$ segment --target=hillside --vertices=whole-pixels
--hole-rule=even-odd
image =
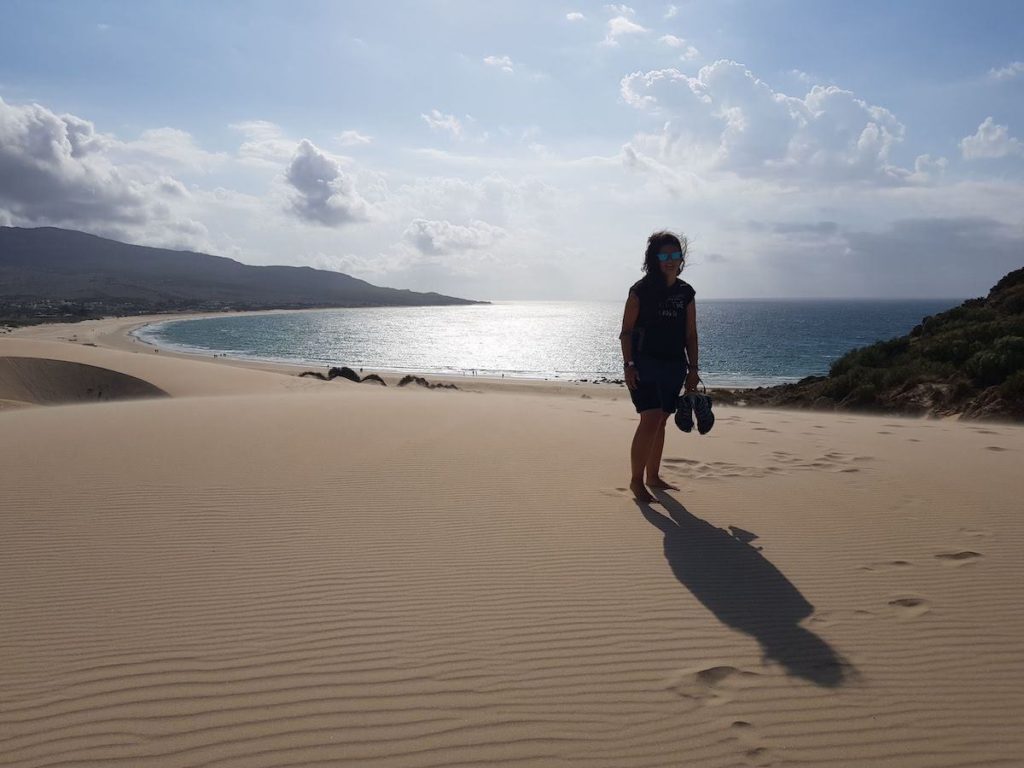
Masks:
[[[375,306],[406,306],[472,304],[478,302],[432,293],[420,293],[376,286],[345,274],[303,267],[246,265],[231,259],[207,254],[132,245],[76,231],[53,228],[0,227],[0,323],[18,324],[100,316],[110,314],[139,314],[167,311]]]
[[[832,364],[828,377],[809,377],[794,384],[750,390],[715,390],[718,401],[752,405],[858,410],[902,414],[1024,420],[1024,267],[1005,275],[984,298],[970,299],[959,306],[937,315],[926,317],[908,335],[853,350]]]

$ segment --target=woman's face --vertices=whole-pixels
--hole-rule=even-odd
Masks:
[[[659,261],[659,266],[663,275],[667,279],[678,276],[681,270],[682,264],[682,255],[679,246],[674,243],[669,243],[662,246],[659,250],[659,255],[667,255],[670,257],[664,261]]]

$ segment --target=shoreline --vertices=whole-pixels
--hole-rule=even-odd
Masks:
[[[162,354],[227,363],[239,366],[286,372],[310,370],[326,372],[329,368],[346,366],[358,371],[360,367],[345,363],[296,362],[238,357],[213,352],[193,351],[155,343],[138,335],[146,327],[163,323],[204,319],[272,314],[291,314],[336,310],[332,308],[300,309],[177,313],[99,318],[75,323],[48,323],[11,329],[5,336],[13,338],[30,338],[72,341],[81,336],[89,336],[87,340],[77,339],[77,343],[92,343],[108,348],[137,352],[138,343],[153,349],[159,349]],[[409,369],[374,368],[363,366],[362,375],[375,374],[382,377],[400,379],[407,374],[445,383],[480,382],[487,385],[538,386],[551,385],[624,389],[624,382],[613,375],[604,374],[585,379],[508,374],[503,376],[491,372],[479,374]],[[798,378],[768,383],[708,385],[709,389],[738,393],[798,382]],[[99,341],[93,328],[98,325],[106,331]],[[86,334],[75,333],[73,329],[88,327]],[[119,332],[124,339],[114,337]]]
[[[244,312],[214,312],[110,317],[73,323],[52,323],[16,328],[0,338],[53,341],[133,353],[144,353],[147,349],[163,357],[205,362],[229,367],[272,372],[292,376],[311,370],[325,373],[332,366],[255,360],[226,356],[216,356],[212,353],[185,352],[160,346],[137,336],[135,332],[149,325],[170,321],[264,314],[279,314],[329,310],[304,310],[263,310]],[[557,380],[532,379],[524,377],[506,377],[459,375],[445,375],[422,371],[395,372],[384,369],[363,368],[362,375],[378,374],[391,388],[405,375],[429,377],[430,383],[453,384],[463,391],[547,394],[582,396],[616,400],[629,398],[623,384]]]

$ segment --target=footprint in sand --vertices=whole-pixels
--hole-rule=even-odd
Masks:
[[[974,538],[989,538],[993,536],[993,532],[982,529],[977,529],[961,528],[960,532],[967,536]]]
[[[717,705],[729,702],[737,691],[756,685],[759,674],[727,665],[707,667],[696,671],[690,670],[683,670],[674,675],[666,687],[681,697],[710,705]]]
[[[861,565],[860,570],[873,571],[877,568],[896,568],[900,569],[904,568],[911,567],[912,563],[906,560],[899,559],[895,560],[874,563],[870,565],[862,566]]]
[[[935,555],[936,558],[942,560],[945,565],[956,566],[965,565],[972,562],[983,556],[980,553],[972,551],[961,551],[952,553],[940,553]]]
[[[817,612],[808,619],[808,624],[812,625],[817,629],[823,629],[832,627],[839,623],[839,621],[833,613],[825,611],[821,612]]]
[[[923,615],[929,612],[930,607],[925,599],[913,597],[906,597],[893,600],[887,603],[896,610],[897,615],[903,618],[915,618]]]
[[[743,752],[746,764],[753,766],[771,766],[777,763],[770,754],[768,748],[761,743],[763,741],[759,732],[749,721],[741,720],[735,720],[729,726],[729,731],[739,744]]]
[[[621,498],[624,496],[631,496],[628,488],[619,487],[610,490],[608,489],[604,489],[600,491],[602,495],[615,498]]]

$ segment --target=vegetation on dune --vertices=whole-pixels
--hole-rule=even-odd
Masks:
[[[853,350],[832,364],[828,377],[810,377],[794,384],[748,391],[721,391],[718,396],[727,402],[745,402],[752,405],[778,405],[942,416],[958,414],[968,418],[998,418],[1024,420],[1024,267],[1005,275],[985,298],[972,299],[946,312],[925,318],[908,335]]]

